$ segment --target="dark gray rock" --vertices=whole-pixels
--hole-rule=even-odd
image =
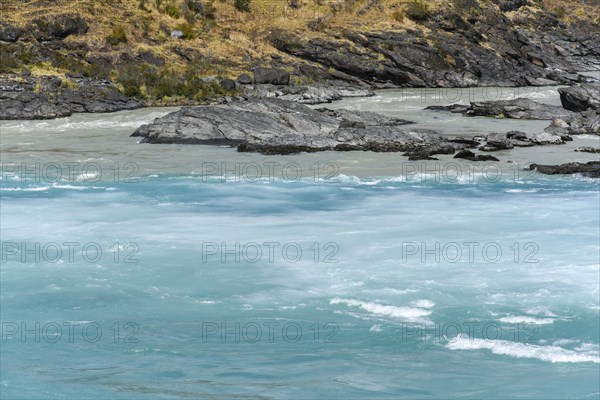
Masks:
[[[290,73],[286,71],[278,69],[272,68],[256,68],[253,70],[254,76],[254,82],[258,84],[288,85],[290,81]]]
[[[410,151],[403,154],[403,156],[408,156],[410,160],[436,160],[438,159],[431,156],[439,154],[454,154],[458,150],[464,149],[465,145],[463,144],[448,142],[442,142],[422,147],[418,147]]]
[[[188,0],[186,4],[187,4],[188,9],[193,12],[196,13],[202,14],[204,7],[203,3],[200,1],[196,1]]]
[[[578,77],[573,72],[600,68],[600,32],[594,23],[581,21],[567,25],[548,13],[525,10],[520,18],[513,18],[491,5],[484,7],[475,3],[476,14],[465,19],[457,17],[452,7],[436,12],[435,18],[421,23],[426,26],[403,31],[357,31],[347,30],[340,32],[325,30],[322,36],[307,40],[299,35],[289,31],[273,30],[269,39],[275,48],[292,56],[354,77],[378,87],[442,87],[550,85],[555,82],[566,83],[578,82]],[[502,10],[519,10],[526,2],[522,0],[509,0],[501,3]]]
[[[249,75],[245,73],[242,73],[244,74],[240,74],[237,78],[237,81],[241,84],[252,84],[252,77]]]
[[[600,148],[596,148],[588,146],[583,146],[575,149],[575,152],[579,152],[594,153],[600,153]]]
[[[223,79],[220,83],[222,88],[226,90],[231,91],[235,90],[237,86],[235,81],[234,81],[230,79]]]
[[[295,86],[278,86],[267,84],[256,85],[245,90],[245,97],[257,99],[263,98],[275,98],[307,104],[316,104],[327,103],[347,97],[367,97],[375,94],[371,89],[344,82],[335,81],[324,84]]]
[[[500,10],[504,12],[513,11],[517,10],[522,7],[527,5],[529,1],[525,0],[509,0],[500,4]]]
[[[506,133],[490,133],[487,137],[486,145],[481,147],[480,150],[487,151],[493,151],[510,149],[514,148],[514,146],[509,138],[508,138]]]
[[[6,78],[0,79],[0,120],[15,119],[49,119],[68,116],[78,112],[111,112],[120,110],[141,108],[142,104],[121,94],[115,85],[105,80],[84,78],[69,78],[69,85],[64,85],[62,80],[56,77],[46,76],[38,78],[30,77],[13,80]]]
[[[257,99],[250,101],[236,101],[220,106],[185,107],[178,111],[157,119],[151,124],[140,127],[132,136],[143,137],[142,143],[151,143],[215,144],[237,146],[239,151],[251,151],[266,154],[290,154],[299,152],[333,150],[343,151],[350,150],[369,150],[382,152],[399,151],[407,151],[444,142],[445,140],[437,132],[421,129],[411,129],[407,127],[408,121],[400,120],[369,112],[353,112],[346,110],[315,110],[297,103],[278,99]]]
[[[32,29],[36,38],[41,41],[62,40],[69,36],[74,34],[81,35],[87,33],[89,26],[86,20],[77,14],[63,14],[52,17],[51,19],[45,18],[41,18],[33,20]]]
[[[515,147],[529,147],[534,145],[535,143],[528,138],[526,133],[518,131],[512,131],[505,133],[492,133],[487,136],[485,145],[480,147],[479,150],[484,151],[495,151],[511,149]]]
[[[600,112],[591,110],[589,110],[584,112],[575,114],[569,117],[564,120],[560,119],[555,119],[544,131],[551,134],[561,136],[563,139],[572,135],[589,134],[600,135]]]
[[[0,41],[15,43],[21,36],[24,30],[15,26],[7,24],[2,24],[0,27]]]
[[[581,174],[588,177],[600,178],[600,161],[589,161],[591,162],[583,163],[575,162],[558,165],[547,165],[531,164],[529,169],[545,174],[553,175],[560,174]]]
[[[435,106],[437,105],[425,107],[425,110],[436,111],[441,111],[455,113],[465,113],[470,109],[470,105],[455,104],[451,104],[453,105],[443,106]]]
[[[471,116],[483,116],[519,119],[548,119],[573,117],[574,113],[557,106],[539,103],[529,99],[521,98],[511,100],[487,101],[481,102],[471,102],[470,108],[465,114]]]
[[[469,150],[464,149],[458,152],[454,157],[454,158],[461,159],[466,159],[472,161],[494,161],[498,162],[500,160],[495,157],[490,155],[486,155],[476,154]]]
[[[586,84],[580,84],[582,85],[573,86],[566,88],[558,88],[562,105],[565,109],[577,112],[585,111],[589,109],[596,110],[600,110],[600,85]]]

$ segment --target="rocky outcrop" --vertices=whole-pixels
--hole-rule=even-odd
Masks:
[[[600,153],[600,148],[596,148],[588,146],[583,146],[575,149],[575,152],[582,152],[591,153],[595,154]]]
[[[470,107],[465,114],[471,116],[484,116],[502,118],[525,119],[544,119],[567,118],[575,116],[573,112],[563,109],[562,107],[539,103],[529,99],[523,98],[518,98],[513,100],[486,101],[480,102],[472,102]]]
[[[62,79],[55,77],[48,76],[37,78],[33,77],[21,78],[12,77],[0,79],[0,120],[21,119],[48,119],[68,116],[73,113],[86,112],[97,113],[139,108],[143,105],[122,95],[115,85],[105,80],[82,78],[70,78]]]
[[[554,135],[560,136],[564,139],[572,135],[589,134],[600,135],[600,113],[597,111],[592,111],[591,110],[584,112],[575,114],[565,120],[555,119],[544,131]]]
[[[437,143],[430,146],[423,147],[412,150],[403,154],[403,156],[409,156],[409,161],[420,160],[438,160],[432,155],[443,154],[454,154],[458,150],[463,150],[466,146],[465,144],[449,142],[443,142],[441,143]]]
[[[369,150],[383,152],[408,151],[441,143],[445,141],[439,134],[431,130],[411,129],[408,121],[387,117],[376,113],[321,109],[315,110],[297,103],[278,99],[258,99],[251,101],[236,101],[220,106],[185,107],[178,111],[157,119],[151,124],[140,127],[132,136],[142,137],[142,143],[172,143],[226,145],[237,146],[239,151],[249,151],[267,154],[290,154],[300,152],[331,150],[345,151],[352,150]]]
[[[589,161],[591,162],[583,163],[575,162],[558,165],[547,165],[531,164],[529,169],[545,174],[553,175],[560,174],[581,174],[588,177],[600,178],[600,161]]]
[[[558,144],[564,144],[564,141],[562,137],[557,135],[552,134],[547,132],[540,132],[542,133],[535,134],[531,140],[535,143],[539,145]]]
[[[304,104],[314,104],[329,103],[347,97],[367,97],[375,94],[371,88],[341,81],[331,81],[327,83],[311,85],[288,86],[266,84],[258,85],[244,85],[243,89],[245,97],[254,99],[269,98],[278,98],[282,100],[292,101]]]
[[[274,30],[269,39],[277,49],[290,55],[369,82],[379,87],[458,87],[498,85],[503,86],[535,86],[579,83],[588,80],[574,71],[600,69],[600,31],[596,25],[582,21],[567,25],[551,14],[521,6],[524,1],[512,0],[503,3],[498,9],[492,5],[480,6],[472,2],[478,10],[467,17],[457,14],[449,6],[416,28],[399,31],[326,31],[321,35],[306,40],[303,35],[281,30]],[[520,18],[507,17],[506,12],[518,10]]]
[[[8,24],[4,23],[0,25],[0,41],[12,43],[16,42],[20,38],[22,34],[22,29],[15,26]]]
[[[529,147],[535,144],[527,135],[526,133],[518,131],[511,131],[506,133],[492,133],[488,134],[486,144],[480,147],[479,150],[488,152],[492,151],[507,150],[516,147]]]
[[[41,18],[33,20],[29,28],[38,41],[62,40],[73,34],[80,35],[85,34],[89,28],[87,21],[78,14],[64,14],[55,16],[51,18]]]
[[[490,155],[488,155],[476,154],[469,150],[460,150],[454,157],[454,158],[461,159],[466,159],[472,161],[493,161],[497,162],[500,160],[495,157]]]
[[[600,110],[600,85],[582,84],[581,85],[573,86],[566,88],[559,88],[558,90],[562,104],[565,109],[577,112],[586,111],[589,109],[594,110]]]

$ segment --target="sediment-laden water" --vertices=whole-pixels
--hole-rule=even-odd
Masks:
[[[400,154],[326,152],[274,158],[210,146],[141,145],[127,134],[167,110],[148,109],[106,115],[81,115],[54,121],[2,122],[1,237],[2,394],[9,398],[519,398],[597,398],[599,394],[600,198],[598,181],[580,177],[550,177],[522,171],[521,163],[595,160],[597,155],[572,152],[578,145],[598,146],[598,137],[577,137],[570,144],[498,152],[501,163],[457,163],[447,155],[438,161],[409,163]],[[408,98],[407,92],[383,92],[371,99],[348,99],[332,105],[390,113],[451,134],[476,134],[517,129],[529,132],[543,129],[549,122],[494,120],[418,111],[434,101]],[[532,95],[538,100],[557,103],[553,88],[541,88]]]

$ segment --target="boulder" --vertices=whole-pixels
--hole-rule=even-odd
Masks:
[[[15,42],[21,37],[22,33],[22,29],[19,28],[12,25],[6,24],[2,24],[0,27],[0,41],[9,42]]]
[[[480,147],[480,150],[485,151],[494,151],[510,149],[514,148],[514,146],[509,138],[508,138],[506,133],[490,133],[487,137],[487,141],[484,146]]]
[[[403,154],[403,156],[408,156],[410,160],[436,160],[438,159],[431,156],[439,154],[454,154],[457,149],[461,149],[465,147],[465,145],[457,143],[447,142],[443,142],[423,147],[419,147]]]
[[[504,12],[513,11],[517,10],[522,7],[528,5],[528,1],[526,0],[509,0],[500,4],[500,10]]]
[[[561,136],[556,135],[546,132],[542,132],[537,134],[536,134],[532,137],[531,141],[535,143],[536,144],[542,145],[555,144],[564,144],[564,142]]]
[[[171,38],[175,39],[179,39],[183,38],[184,34],[181,30],[172,30],[170,34]]]
[[[577,112],[585,111],[589,109],[596,110],[600,110],[600,85],[588,84],[580,84],[580,85],[563,88],[558,89],[562,105],[565,109]]]
[[[254,83],[261,84],[286,85],[288,85],[290,81],[290,74],[286,71],[278,69],[272,68],[256,68],[253,70],[254,76]]]
[[[472,161],[494,161],[498,162],[500,160],[490,155],[486,155],[476,154],[469,150],[464,149],[458,152],[454,157],[454,158],[461,159],[466,159]]]
[[[229,91],[235,90],[237,86],[235,81],[231,79],[223,79],[220,83],[222,88]]]
[[[89,26],[86,20],[78,14],[63,14],[52,17],[50,20],[47,18],[42,18],[33,20],[33,27],[34,35],[39,41],[62,40],[69,36],[74,34],[81,35],[87,33]]]
[[[244,74],[240,74],[237,78],[237,81],[241,84],[252,84],[252,77],[249,75],[245,73],[242,73]]]

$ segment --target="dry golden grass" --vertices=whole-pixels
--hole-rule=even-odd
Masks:
[[[236,11],[231,0],[215,0],[216,18],[211,24],[204,19],[193,21],[192,26],[195,32],[195,38],[190,40],[175,40],[170,38],[169,31],[186,22],[183,14],[176,19],[157,9],[155,0],[147,0],[147,11],[140,9],[140,0],[0,0],[2,19],[9,23],[25,26],[38,17],[50,21],[53,16],[70,12],[79,14],[89,22],[89,32],[81,36],[72,35],[66,39],[67,43],[84,43],[95,53],[116,58],[122,53],[150,52],[165,59],[167,64],[174,69],[184,69],[187,62],[175,52],[183,49],[197,52],[204,57],[209,57],[215,64],[214,68],[207,70],[207,74],[220,74],[232,76],[246,71],[259,60],[269,60],[268,55],[277,51],[266,40],[268,33],[275,29],[284,29],[296,32],[306,39],[349,30],[362,31],[420,29],[427,33],[427,29],[406,17],[407,0],[381,0],[378,4],[369,0],[357,0],[352,4],[351,0],[300,0],[301,6],[298,10],[290,7],[287,0],[252,0],[250,14]],[[586,4],[564,0],[532,0],[531,10],[542,8],[549,11],[564,10],[563,20],[570,21],[585,17],[590,18],[598,14],[598,5]],[[115,27],[123,27],[128,42],[112,46],[106,43],[106,39]],[[442,8],[447,9],[451,7],[451,1],[437,0],[424,0],[432,11]],[[306,26],[317,17],[325,17],[323,24],[326,32],[311,31]],[[62,73],[49,67],[37,66],[33,73]],[[182,10],[184,0],[170,0]],[[341,11],[332,12],[332,5]],[[511,19],[517,13],[507,13]],[[478,0],[482,4],[491,0]]]

